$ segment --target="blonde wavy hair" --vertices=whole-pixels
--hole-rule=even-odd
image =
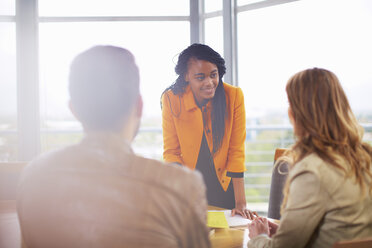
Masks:
[[[301,160],[309,154],[314,153],[326,162],[344,172],[345,177],[349,177],[354,178],[361,188],[364,196],[367,189],[372,195],[372,184],[368,184],[372,179],[371,167],[372,153],[372,146],[362,141],[364,130],[358,123],[350,107],[349,103],[338,79],[335,74],[327,70],[318,68],[303,70],[291,77],[287,83],[286,90],[294,121],[294,126],[296,141],[289,151],[284,155],[284,160],[289,161],[289,167],[292,168]],[[287,180],[284,190],[284,197],[282,205],[282,212],[287,202],[289,189],[289,180]],[[340,157],[344,159],[348,164],[347,168],[337,163]]]

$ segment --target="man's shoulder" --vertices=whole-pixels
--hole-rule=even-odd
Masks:
[[[29,170],[33,169],[47,167],[51,168],[50,167],[57,164],[69,159],[70,158],[74,157],[75,154],[81,154],[82,150],[78,148],[78,145],[71,145],[65,147],[56,149],[43,153],[31,161],[26,167]]]
[[[35,180],[47,178],[51,173],[57,174],[55,173],[63,171],[66,173],[70,171],[73,175],[77,165],[86,166],[90,162],[85,158],[91,158],[91,153],[86,149],[84,149],[80,144],[77,144],[55,149],[44,153],[35,158],[27,164],[23,171],[22,171],[20,183],[25,184],[29,182],[35,183]]]
[[[166,163],[158,160],[146,158],[136,155],[135,164],[136,169],[139,170],[137,173],[138,174],[142,172],[145,179],[150,181],[156,185],[170,189],[174,191],[195,190],[204,190],[205,187],[202,176],[198,171],[191,170],[185,166],[180,165],[172,163]]]
[[[194,171],[185,166],[180,165],[175,163],[169,163],[158,160],[147,158],[141,156],[135,155],[136,158],[135,163],[141,164],[141,165],[145,166],[147,171],[154,173],[151,177],[155,179],[155,175],[159,179],[167,179],[170,181],[179,181],[183,182],[190,181],[202,181],[202,176],[198,171]],[[142,170],[143,168],[138,167]]]

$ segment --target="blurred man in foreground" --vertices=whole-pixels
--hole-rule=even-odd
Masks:
[[[85,136],[80,143],[56,151],[50,152],[36,159],[27,166],[22,176],[19,188],[17,206],[24,243],[28,247],[199,247],[210,247],[206,225],[206,209],[205,188],[201,175],[183,167],[167,164],[135,155],[131,148],[131,143],[138,130],[142,111],[142,100],[139,90],[139,72],[132,54],[126,49],[110,46],[96,46],[78,55],[72,62],[69,79],[70,107],[74,115],[83,125]]]

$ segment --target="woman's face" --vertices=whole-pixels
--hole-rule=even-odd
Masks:
[[[197,102],[201,104],[206,100],[212,99],[214,97],[216,89],[218,85],[219,79],[218,69],[216,65],[207,61],[194,59],[190,59],[188,63],[188,70],[185,76],[186,82],[189,82],[192,91]]]
[[[288,115],[290,122],[293,127],[294,134],[297,135],[298,135],[297,130],[296,123],[295,121],[293,112],[291,107],[289,105],[288,110]]]
[[[294,119],[292,110],[290,106],[288,108],[288,115],[291,125],[294,126]]]

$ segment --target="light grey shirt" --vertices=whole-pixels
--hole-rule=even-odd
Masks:
[[[34,161],[26,167],[20,182],[17,207],[23,239],[27,247],[135,247],[210,247],[206,222],[207,203],[205,197],[205,188],[201,175],[186,168],[140,157],[134,154],[129,145],[114,134],[96,134],[88,136],[79,144],[46,154]]]
[[[361,189],[354,179],[346,178],[342,171],[329,164],[321,159],[315,154],[311,154],[299,162],[289,173],[290,187],[289,195],[287,205],[282,216],[279,227],[276,234],[271,238],[260,236],[256,237],[249,241],[248,247],[317,247],[321,248],[326,247],[332,247],[336,241],[368,237],[372,237],[372,199],[367,190],[367,197],[361,200]],[[346,167],[345,162],[341,159],[338,160],[341,165]]]

